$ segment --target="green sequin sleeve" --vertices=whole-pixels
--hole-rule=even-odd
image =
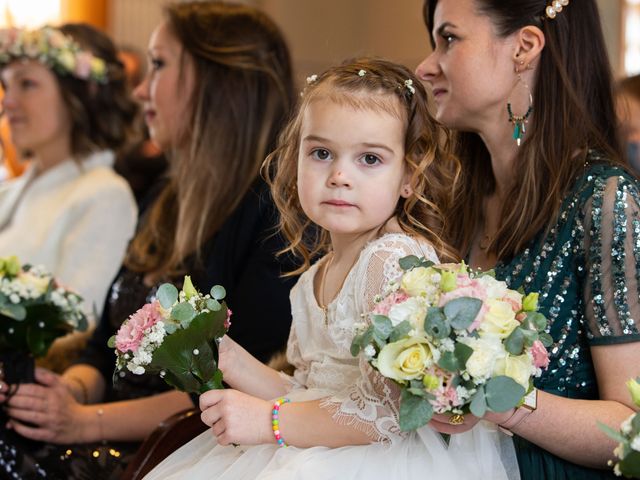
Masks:
[[[592,195],[584,202],[584,247],[587,275],[584,291],[585,317],[590,345],[600,345],[636,341],[640,340],[640,198],[638,182],[625,175],[604,177],[594,176]]]

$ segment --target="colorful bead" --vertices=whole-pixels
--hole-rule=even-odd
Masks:
[[[274,403],[272,411],[272,428],[276,442],[279,446],[284,447],[288,446],[284,441],[280,433],[279,428],[279,411],[282,404],[291,402],[290,400],[284,397],[279,397]]]

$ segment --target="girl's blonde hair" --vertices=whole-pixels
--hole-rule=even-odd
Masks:
[[[302,266],[290,274],[297,274],[307,269],[314,258],[330,250],[329,232],[314,225],[302,209],[297,192],[297,163],[303,117],[310,102],[329,101],[359,109],[383,110],[393,115],[400,115],[406,127],[405,140],[405,159],[411,174],[412,195],[408,199],[400,198],[396,211],[397,218],[402,229],[409,234],[425,237],[434,247],[442,260],[456,260],[459,254],[448,245],[442,233],[447,230],[447,221],[442,212],[449,210],[460,169],[459,161],[449,151],[450,140],[448,131],[438,124],[429,113],[427,95],[423,86],[409,69],[385,60],[372,58],[360,58],[330,69],[318,76],[309,77],[307,86],[301,95],[296,113],[280,135],[277,149],[268,157],[263,166],[263,173],[271,188],[273,198],[280,212],[280,229],[290,245],[280,253],[291,253],[302,260]]]

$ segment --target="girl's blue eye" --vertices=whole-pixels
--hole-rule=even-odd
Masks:
[[[380,158],[377,156],[373,154],[366,154],[362,157],[362,161],[365,165],[370,166],[376,165],[381,162]]]
[[[320,148],[313,150],[312,155],[315,159],[321,160],[325,160],[329,159],[331,155],[329,151],[325,149],[321,148]]]

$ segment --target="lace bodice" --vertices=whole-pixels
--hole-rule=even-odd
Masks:
[[[393,442],[402,437],[398,425],[398,407],[399,391],[392,382],[382,378],[363,358],[354,358],[349,351],[356,323],[368,321],[366,314],[372,310],[375,296],[383,292],[389,282],[398,278],[401,273],[397,260],[408,255],[422,256],[436,263],[437,257],[431,245],[403,234],[388,234],[367,244],[346,278],[343,286],[337,296],[328,306],[328,320],[326,325],[323,311],[319,306],[314,294],[313,281],[321,260],[303,274],[291,293],[291,300],[293,321],[287,349],[288,360],[296,369],[291,380],[291,389],[316,389],[323,398],[321,405],[331,410],[337,422],[349,424],[368,434],[374,442],[386,441]]]

